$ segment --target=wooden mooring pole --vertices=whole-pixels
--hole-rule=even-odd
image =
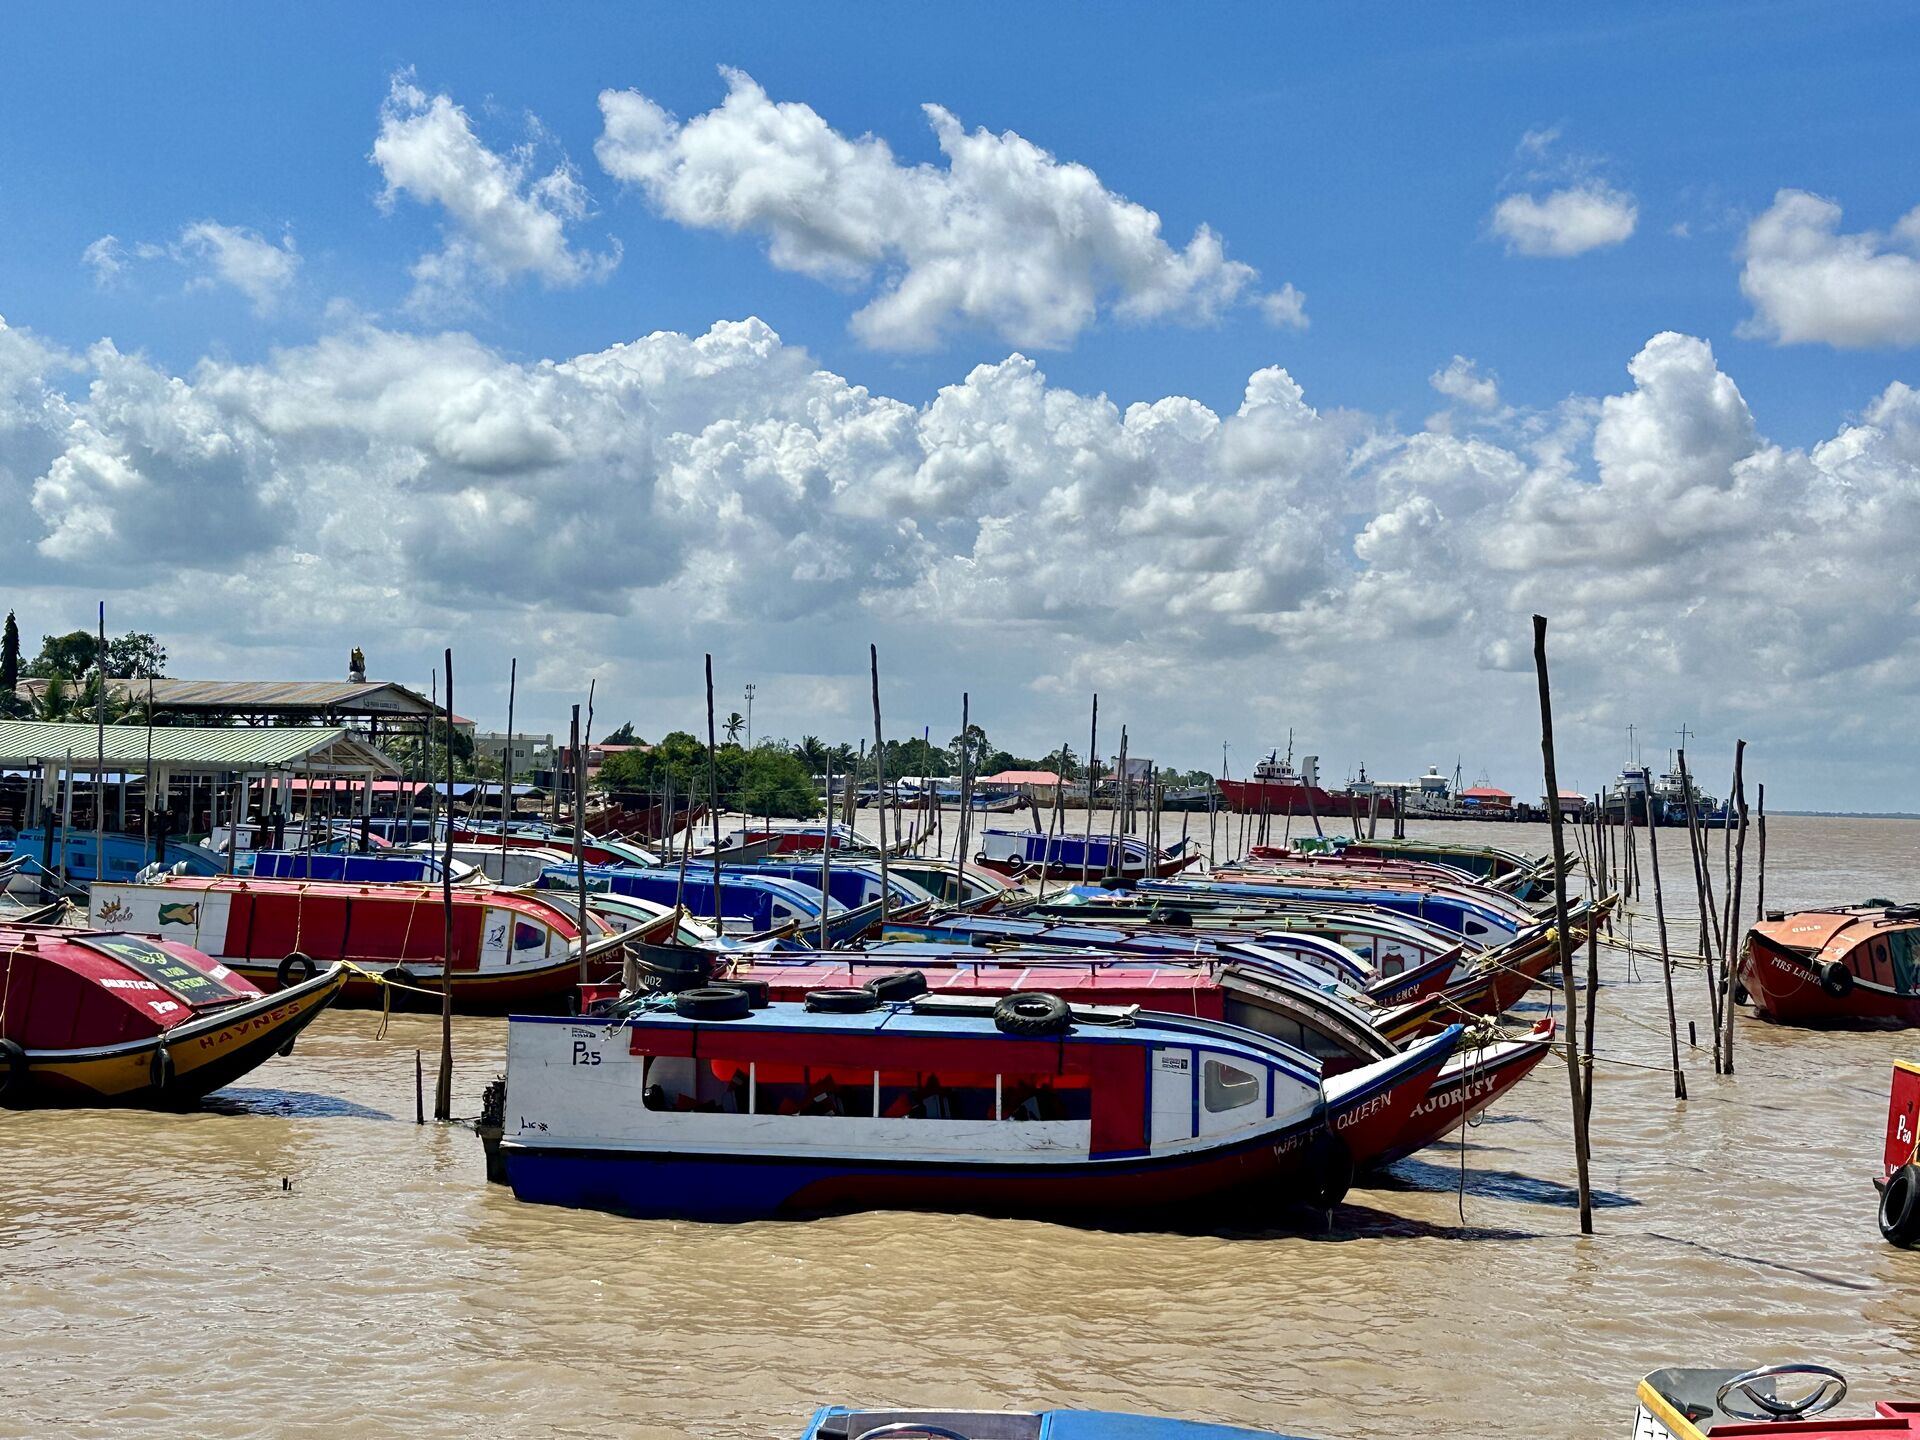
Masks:
[[[1744,930],[1742,908],[1748,816],[1743,771],[1745,742],[1742,738],[1736,742],[1733,794],[1729,802],[1729,819],[1731,824],[1737,809],[1737,831],[1733,874],[1729,896],[1722,961],[1723,981],[1726,991],[1723,1008],[1724,1024],[1722,1054],[1724,1074],[1734,1074],[1734,1035],[1738,1010],[1735,999]]]
[[[1706,856],[1703,834],[1700,827],[1684,748],[1677,752],[1689,838],[1689,847],[1694,869],[1699,931],[1699,947],[1709,991],[1712,1032],[1715,1038],[1713,1061],[1715,1074],[1721,1073],[1719,1035],[1721,1000],[1713,955],[1718,943],[1717,920],[1713,905],[1711,879]]]
[[[455,928],[452,882],[454,831],[450,809],[444,833],[444,852],[442,858],[442,902],[444,926],[441,980],[441,1050],[436,1084],[435,1119],[444,1122],[452,1119],[453,1054],[452,1049],[452,1003],[454,932]],[[447,793],[450,807],[454,784],[453,703],[454,679],[451,647],[444,651],[446,701],[444,734]]]
[[[880,924],[884,928],[888,910],[890,889],[886,835],[885,766],[877,654],[877,644],[870,644],[870,668],[876,763],[880,779],[881,792],[878,798],[881,883],[882,891],[879,916]]]
[[[1566,1049],[1568,1064],[1581,1233],[1594,1233],[1589,1171],[1587,1116],[1578,1029],[1579,1009],[1573,978],[1568,915],[1563,881],[1556,885],[1554,898],[1556,941],[1566,1015]],[[1549,807],[1551,848],[1557,875],[1564,875],[1565,856],[1554,747],[1549,673],[1546,652],[1547,618],[1534,615],[1534,652],[1540,700],[1545,793],[1555,801]]]
[[[1662,972],[1669,1023],[1675,1093],[1675,1099],[1685,1100],[1687,1096],[1685,1076],[1680,1063],[1677,1014],[1673,985],[1673,974],[1657,853],[1656,824],[1650,787],[1643,795],[1647,820],[1646,832],[1650,876],[1652,881],[1662,961]]]

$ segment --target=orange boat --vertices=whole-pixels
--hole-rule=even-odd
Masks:
[[[267,995],[223,965],[188,946],[112,931],[0,925],[0,1104],[15,1107],[46,1105],[140,1105],[175,1109],[189,1105],[291,1048],[296,1036],[339,994],[347,977],[337,964],[277,994]]]
[[[1776,1022],[1812,1026],[1868,1023],[1920,1025],[1920,907],[1871,902],[1860,906],[1772,915],[1751,929],[1738,969],[1739,984],[1759,1014]]]

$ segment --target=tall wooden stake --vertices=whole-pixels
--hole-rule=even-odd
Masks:
[[[964,691],[961,734],[960,811],[957,822],[957,839],[955,855],[955,903],[965,899],[964,860],[970,834],[972,795],[972,752],[969,735],[970,723],[970,694]]]
[[[817,948],[824,950],[829,947],[828,912],[824,899],[829,892],[831,858],[833,851],[833,823],[834,805],[832,760],[830,750],[826,762],[826,795],[821,862],[820,887],[823,899],[820,911]]]
[[[1758,862],[1757,873],[1755,923],[1765,920],[1764,890],[1766,859],[1766,817],[1764,803],[1764,782],[1757,787],[1757,802]]]
[[[1588,1148],[1587,1118],[1578,1034],[1578,1002],[1574,985],[1568,915],[1563,881],[1556,885],[1554,898],[1556,939],[1567,1022],[1566,1038],[1581,1228],[1582,1234],[1593,1234]],[[1541,714],[1545,793],[1555,801],[1549,807],[1551,846],[1556,874],[1565,875],[1565,857],[1554,747],[1549,675],[1546,653],[1547,618],[1537,614],[1533,617],[1535,658]]]
[[[512,788],[514,740],[513,733],[517,687],[517,656],[510,659],[510,675],[507,736],[503,754],[501,808],[500,812],[502,867],[501,884],[505,885],[508,865],[508,798]]]
[[[1681,777],[1691,856],[1694,867],[1699,920],[1700,950],[1708,983],[1713,1034],[1717,1038],[1713,1050],[1714,1072],[1721,1073],[1720,1048],[1717,1041],[1721,1019],[1720,1012],[1721,999],[1713,954],[1718,943],[1717,928],[1718,918],[1714,911],[1710,874],[1684,749],[1676,751]]]
[[[453,827],[450,814],[444,833],[444,853],[442,857],[442,902],[444,927],[441,984],[441,1051],[436,1082],[435,1119],[444,1122],[452,1119],[453,1054],[452,1049],[452,990],[454,966],[454,908],[452,895]],[[450,647],[444,651],[446,689],[445,730],[445,768],[448,800],[450,805],[454,783],[453,704],[454,679],[452,654]]]
[[[1086,885],[1089,879],[1095,789],[1097,780],[1098,694],[1093,694],[1089,750],[1086,763],[1087,785],[1086,803],[1087,807],[1081,879],[1081,885]],[[1045,863],[1051,864],[1051,855]]]
[[[708,731],[708,787],[712,809],[711,822],[711,858],[714,925],[716,936],[724,934],[721,885],[720,836],[719,824],[720,798],[717,782],[717,734],[715,716],[714,688],[711,653],[705,655],[705,678]]]
[[[576,875],[576,895],[580,953],[578,965],[578,981],[584,985],[589,980],[586,950],[588,941],[588,911],[584,838],[585,832],[585,732],[581,723],[581,707],[576,704],[571,709],[570,754],[575,802],[573,829],[573,857]]]
[[[1744,932],[1741,906],[1744,877],[1748,814],[1744,787],[1743,768],[1745,740],[1737,740],[1734,770],[1734,790],[1729,802],[1730,822],[1734,819],[1733,810],[1736,805],[1738,827],[1732,885],[1728,902],[1728,921],[1724,932],[1726,937],[1722,968],[1727,992],[1723,1009],[1724,1029],[1722,1044],[1724,1074],[1734,1074],[1734,1034],[1738,1009],[1734,997]]]
[[[1646,830],[1649,862],[1656,909],[1656,917],[1662,957],[1662,971],[1668,1015],[1675,1091],[1675,1099],[1685,1100],[1687,1096],[1685,1077],[1680,1062],[1677,1026],[1677,1014],[1673,986],[1673,975],[1657,851],[1656,826],[1650,785],[1643,795],[1647,821]],[[1630,795],[1623,803],[1630,804]]]
[[[94,781],[94,812],[95,850],[93,875],[96,882],[104,882],[108,873],[104,858],[104,823],[105,801],[104,737],[108,652],[104,628],[104,600],[99,603],[98,664],[96,703],[96,728],[97,748]]]
[[[880,924],[884,927],[888,911],[890,892],[886,835],[885,777],[886,773],[877,656],[877,644],[870,644],[870,673],[876,761],[880,776],[879,821],[880,859],[882,892],[880,906]]]

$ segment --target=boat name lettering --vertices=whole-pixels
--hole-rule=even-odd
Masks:
[[[152,1010],[157,1014],[164,1015],[172,1012],[180,1008],[178,1002],[167,1000],[161,1001],[151,1001],[147,1002]]]
[[[110,925],[129,920],[132,916],[132,910],[117,899],[110,899],[99,909],[98,918],[102,924]]]
[[[534,1130],[544,1133],[549,1129],[545,1122],[532,1121],[522,1117],[519,1122],[519,1127],[521,1131]]]
[[[572,1044],[571,1064],[577,1066],[583,1065],[596,1066],[602,1063],[602,1054],[596,1049],[591,1048],[586,1040],[574,1040]]]
[[[98,983],[104,988],[111,990],[132,990],[157,991],[162,988],[155,982],[141,979],[101,978]]]
[[[1416,1117],[1451,1108],[1490,1093],[1497,1085],[1492,1077],[1482,1077],[1466,1083],[1453,1085],[1442,1091],[1431,1094],[1412,1110],[1411,1115]]]
[[[1357,1107],[1335,1117],[1334,1125],[1336,1129],[1346,1129],[1357,1123],[1362,1119],[1385,1107],[1391,1100],[1394,1092],[1390,1089],[1369,1099]]]
[[[202,1050],[219,1048],[228,1044],[235,1038],[259,1030],[272,1028],[298,1012],[299,1005],[289,1004],[250,1018],[246,1020],[201,1037],[199,1043]]]

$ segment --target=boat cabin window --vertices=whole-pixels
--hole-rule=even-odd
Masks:
[[[1218,1113],[1242,1107],[1260,1098],[1259,1078],[1250,1072],[1216,1059],[1207,1059],[1203,1067],[1203,1100],[1208,1113]]]
[[[647,1057],[643,1074],[642,1105],[655,1112],[986,1121],[1090,1121],[1093,1103],[1088,1075],[883,1070],[707,1058]]]

